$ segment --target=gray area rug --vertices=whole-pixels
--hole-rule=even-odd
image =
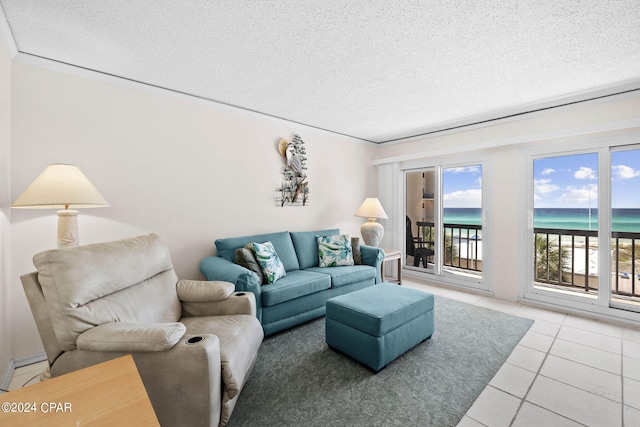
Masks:
[[[516,345],[532,324],[531,320],[435,296],[435,330],[432,338],[420,344],[395,360],[377,374],[347,356],[328,348],[324,336],[324,317],[267,338],[261,347],[255,367],[242,392],[228,425],[232,427],[247,426],[352,426],[455,426],[508,357]]]

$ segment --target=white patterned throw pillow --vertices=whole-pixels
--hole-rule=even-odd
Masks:
[[[354,264],[350,235],[332,235],[330,236],[322,236],[317,238],[318,242],[319,266],[322,267],[345,266],[350,266]]]
[[[286,273],[284,266],[277,254],[273,245],[271,242],[259,243],[254,242],[252,245],[257,260],[268,283],[273,283],[280,278],[284,277]]]

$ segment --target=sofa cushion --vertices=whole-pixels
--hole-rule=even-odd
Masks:
[[[215,241],[217,252],[217,256],[224,258],[235,263],[235,250],[242,247],[251,242],[262,243],[270,241],[273,245],[284,266],[286,271],[297,270],[299,269],[298,259],[289,232],[282,232],[254,235],[239,237],[219,239]]]
[[[264,243],[253,243],[253,249],[263,274],[268,284],[269,283],[273,283],[286,275],[286,271],[276,251],[271,242],[266,242]]]
[[[327,230],[322,230],[303,232],[291,232],[291,237],[298,259],[300,269],[306,269],[312,267],[317,267],[319,264],[318,248],[317,237],[335,235],[339,234],[339,229],[325,229]]]
[[[349,235],[334,235],[332,236],[323,236],[317,238],[319,259],[319,267],[350,266],[354,264],[352,249]]]
[[[286,276],[271,284],[266,284],[261,287],[262,291],[262,306],[271,306],[303,296],[331,288],[331,279],[330,275],[304,270],[294,270],[296,271],[288,272]]]
[[[367,280],[375,280],[376,274],[376,268],[371,266],[363,265],[355,265],[351,266],[325,267],[313,267],[304,271],[328,274],[331,278],[331,287],[339,287]]]

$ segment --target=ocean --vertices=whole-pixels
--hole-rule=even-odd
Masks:
[[[539,228],[567,229],[580,230],[594,230],[597,228],[598,214],[598,209],[576,208],[536,208],[534,211],[534,227]],[[612,231],[640,232],[640,209],[612,209]],[[481,224],[481,208],[444,208],[444,223],[451,223],[467,225],[477,225]]]

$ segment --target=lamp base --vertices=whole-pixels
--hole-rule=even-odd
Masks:
[[[60,248],[78,246],[79,244],[79,236],[77,219],[78,211],[66,209],[64,210],[60,210],[56,212],[58,216],[58,224],[57,247]]]
[[[361,225],[361,234],[366,245],[378,247],[382,239],[384,232],[384,228],[380,223],[376,222],[374,218],[369,218],[369,221]]]

